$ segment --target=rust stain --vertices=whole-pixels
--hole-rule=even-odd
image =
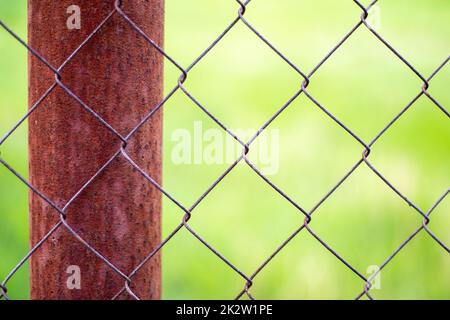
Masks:
[[[163,57],[148,43],[119,15],[115,14],[61,72],[62,82],[122,135],[126,135],[150,110],[162,100]],[[161,241],[161,193],[137,173],[124,158],[119,157],[74,201],[67,211],[67,222],[91,245],[125,273],[131,272]],[[29,128],[30,179],[32,184],[62,208],[65,204],[121,146],[121,141],[61,89],[57,88],[30,117]],[[31,299],[111,299],[124,285],[125,281],[76,239],[62,226],[31,258]],[[73,4],[73,0],[29,0],[29,44],[57,68],[82,42],[113,9],[113,1],[95,0],[78,1],[81,9],[81,30],[70,30],[65,26],[69,15],[66,10]],[[127,153],[156,181],[161,182],[162,113],[158,111],[133,137],[127,145]],[[148,36],[162,47],[163,35],[163,0],[126,1],[122,9]],[[131,287],[138,296],[144,299],[159,299],[161,288],[160,255],[155,255],[134,278]],[[58,213],[31,192],[30,199],[31,245],[35,245],[59,220]],[[33,104],[54,83],[54,75],[41,61],[29,55],[29,105]],[[71,265],[78,265],[81,271],[81,290],[69,290],[66,285],[68,275],[65,270]],[[125,293],[121,298],[129,298]]]

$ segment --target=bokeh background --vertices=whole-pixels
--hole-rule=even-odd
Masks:
[[[185,85],[190,92],[229,128],[258,130],[299,88],[302,78],[278,57],[243,24],[239,23],[199,65],[192,70]],[[326,63],[314,76],[308,92],[363,139],[369,142],[421,89],[421,81],[364,27],[358,30]],[[291,234],[303,223],[303,216],[265,183],[244,164],[240,164],[195,210],[191,222],[192,227],[221,253],[245,273],[250,274]],[[380,265],[421,223],[421,217],[391,190],[363,164],[316,212],[310,227],[364,275],[371,265]],[[307,210],[311,209],[361,157],[362,147],[303,95],[296,100],[268,129],[280,130],[279,171],[269,178]],[[423,96],[374,146],[370,159],[374,166],[421,209],[427,211],[449,187],[450,134],[449,119]],[[309,72],[358,21],[361,10],[351,1],[305,0],[262,1],[253,0],[245,16],[253,25],[302,70]],[[309,234],[303,231],[256,277],[252,292],[256,298],[275,299],[352,299],[362,290],[363,282]],[[450,3],[446,0],[379,0],[379,32],[423,74],[428,76],[450,53]],[[184,229],[163,250],[163,298],[189,298],[233,299],[244,286],[245,281]],[[405,298],[450,299],[450,256],[423,231],[381,273],[381,290],[372,290],[374,298],[396,299]],[[187,66],[213,41],[236,16],[239,5],[233,0],[166,0],[165,50],[183,66]],[[205,130],[218,126],[180,92],[164,106],[164,187],[188,207],[224,172],[228,165],[175,165],[170,156],[176,142],[171,139],[174,130],[182,128],[193,131],[194,121],[201,121]],[[28,251],[28,221],[27,188],[4,168],[0,166],[0,279],[4,279],[9,272]],[[25,113],[27,108],[27,51],[4,30],[0,30],[0,136],[4,135]],[[0,148],[1,156],[22,174],[27,175],[27,128],[24,124]],[[0,0],[0,19],[26,40],[26,1]],[[450,196],[432,214],[430,227],[443,242],[450,244]],[[430,92],[448,111],[449,101],[450,66],[446,66],[431,83]],[[8,284],[10,298],[29,298],[28,265],[24,265]],[[183,213],[164,199],[163,230],[166,235],[180,222]],[[166,92],[174,86],[179,75],[176,69],[166,62]]]

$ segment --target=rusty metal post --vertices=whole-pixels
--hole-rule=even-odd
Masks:
[[[162,99],[163,58],[114,8],[114,0],[29,0],[29,44],[56,68],[60,67],[75,50],[76,53],[60,71],[62,85],[70,89],[79,100],[68,94],[59,84],[29,117],[29,154],[31,183],[62,209],[68,202],[123,145],[131,158],[157,182],[161,180],[162,113],[158,111],[125,144],[117,135],[83,107],[82,103],[88,106],[124,138]],[[74,200],[65,212],[67,224],[83,238],[86,242],[127,276],[160,242],[161,193],[133,169],[120,153]],[[110,299],[124,287],[125,280],[81,242],[63,224],[39,248],[31,257],[31,299]],[[123,12],[158,45],[163,46],[163,0],[133,1],[124,0],[120,5]],[[61,220],[58,212],[35,194],[30,193],[31,246],[35,245]],[[155,254],[131,279],[130,289],[141,299],[160,299],[160,256]],[[29,60],[29,101],[32,106],[55,82],[55,73],[31,54]],[[89,41],[77,52],[79,45],[91,35]],[[96,30],[100,23],[112,13],[100,30]],[[118,298],[127,299],[131,296],[126,291]]]

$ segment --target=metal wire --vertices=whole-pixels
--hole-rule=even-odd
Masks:
[[[432,213],[450,192],[448,188],[428,211],[420,209],[386,178],[369,160],[372,147],[392,126],[395,122],[423,96],[427,98],[449,119],[449,113],[428,91],[431,81],[446,65],[450,58],[446,58],[428,78],[419,73],[394,47],[369,24],[368,19],[371,9],[378,1],[376,0],[366,7],[356,0],[352,1],[361,9],[361,14],[356,24],[309,73],[298,67],[255,28],[245,17],[250,1],[229,0],[237,4],[237,15],[218,37],[185,69],[180,65],[148,36],[140,28],[122,9],[122,1],[114,0],[108,15],[67,59],[58,67],[53,66],[46,58],[32,48],[4,23],[0,19],[0,26],[46,66],[55,75],[55,81],[48,89],[29,109],[25,115],[0,141],[0,146],[18,129],[54,90],[58,87],[72,97],[100,123],[122,141],[122,146],[72,197],[62,208],[32,185],[0,156],[0,163],[4,166],[33,192],[52,207],[60,219],[11,271],[0,285],[0,298],[9,299],[7,286],[9,281],[37,250],[60,228],[64,228],[123,279],[125,286],[111,299],[116,299],[125,292],[135,299],[140,299],[131,289],[133,278],[139,270],[153,258],[180,230],[185,229],[244,280],[243,289],[237,294],[236,299],[246,296],[251,299],[255,299],[250,290],[257,276],[288,243],[304,230],[309,233],[362,281],[362,290],[355,299],[366,297],[373,299],[370,293],[373,279],[380,273],[411,240],[424,230],[446,253],[450,253],[449,246],[442,242],[428,227]],[[149,106],[149,111],[125,137],[91,108],[65,84],[60,72],[102,28],[114,16],[120,16],[151,46],[155,49],[180,71],[180,75],[175,86],[163,100],[155,106]],[[303,81],[297,92],[274,114],[266,122],[246,143],[231,131],[198,100],[189,91],[184,85],[191,70],[203,60],[211,51],[239,22],[250,30],[282,60],[302,77]],[[66,220],[66,211],[71,205],[116,158],[123,158],[152,185],[185,213],[177,227],[137,265],[131,273],[126,274],[99,252],[77,233]],[[181,91],[221,128],[242,146],[242,153],[212,185],[189,207],[183,205],[140,167],[136,163],[127,152],[127,142],[177,91]],[[252,145],[261,133],[302,94],[310,100],[325,114],[336,123],[362,147],[362,156],[341,179],[308,211],[261,172],[247,157]],[[307,90],[313,76],[342,45],[360,28],[366,28],[380,43],[386,47],[421,80],[422,85],[417,94],[370,142],[366,142],[335,116]],[[240,162],[244,162],[266,183],[304,216],[304,222],[251,274],[245,274],[212,246],[191,227],[189,221],[196,208]],[[361,165],[365,165],[395,193],[421,216],[422,223],[383,263],[378,271],[368,278],[355,268],[312,229],[312,215]]]

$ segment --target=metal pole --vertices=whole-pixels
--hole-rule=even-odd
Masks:
[[[29,117],[29,155],[31,184],[61,209],[68,205],[63,216],[34,192],[30,193],[31,247],[35,246],[56,225],[58,229],[31,255],[31,299],[110,299],[125,287],[125,279],[160,242],[161,193],[138,173],[120,152],[121,146],[133,160],[159,184],[161,179],[162,114],[159,110],[128,140],[123,140],[162,99],[163,59],[161,54],[137,32],[116,8],[114,0],[29,0],[29,45],[42,55],[56,69],[65,64],[60,71],[60,80],[55,81],[55,72],[34,56],[29,56],[29,95],[30,107],[37,102],[52,85],[57,85]],[[163,0],[133,1],[116,2],[120,9],[155,43],[162,47],[163,33]],[[132,278],[128,288],[141,299],[159,299],[161,283],[160,258],[157,253]],[[119,298],[127,299],[131,297],[130,291],[125,291]],[[85,46],[79,46],[87,39]],[[106,19],[106,23],[96,29]],[[99,171],[112,158],[109,164]],[[105,258],[109,264],[95,252]]]

